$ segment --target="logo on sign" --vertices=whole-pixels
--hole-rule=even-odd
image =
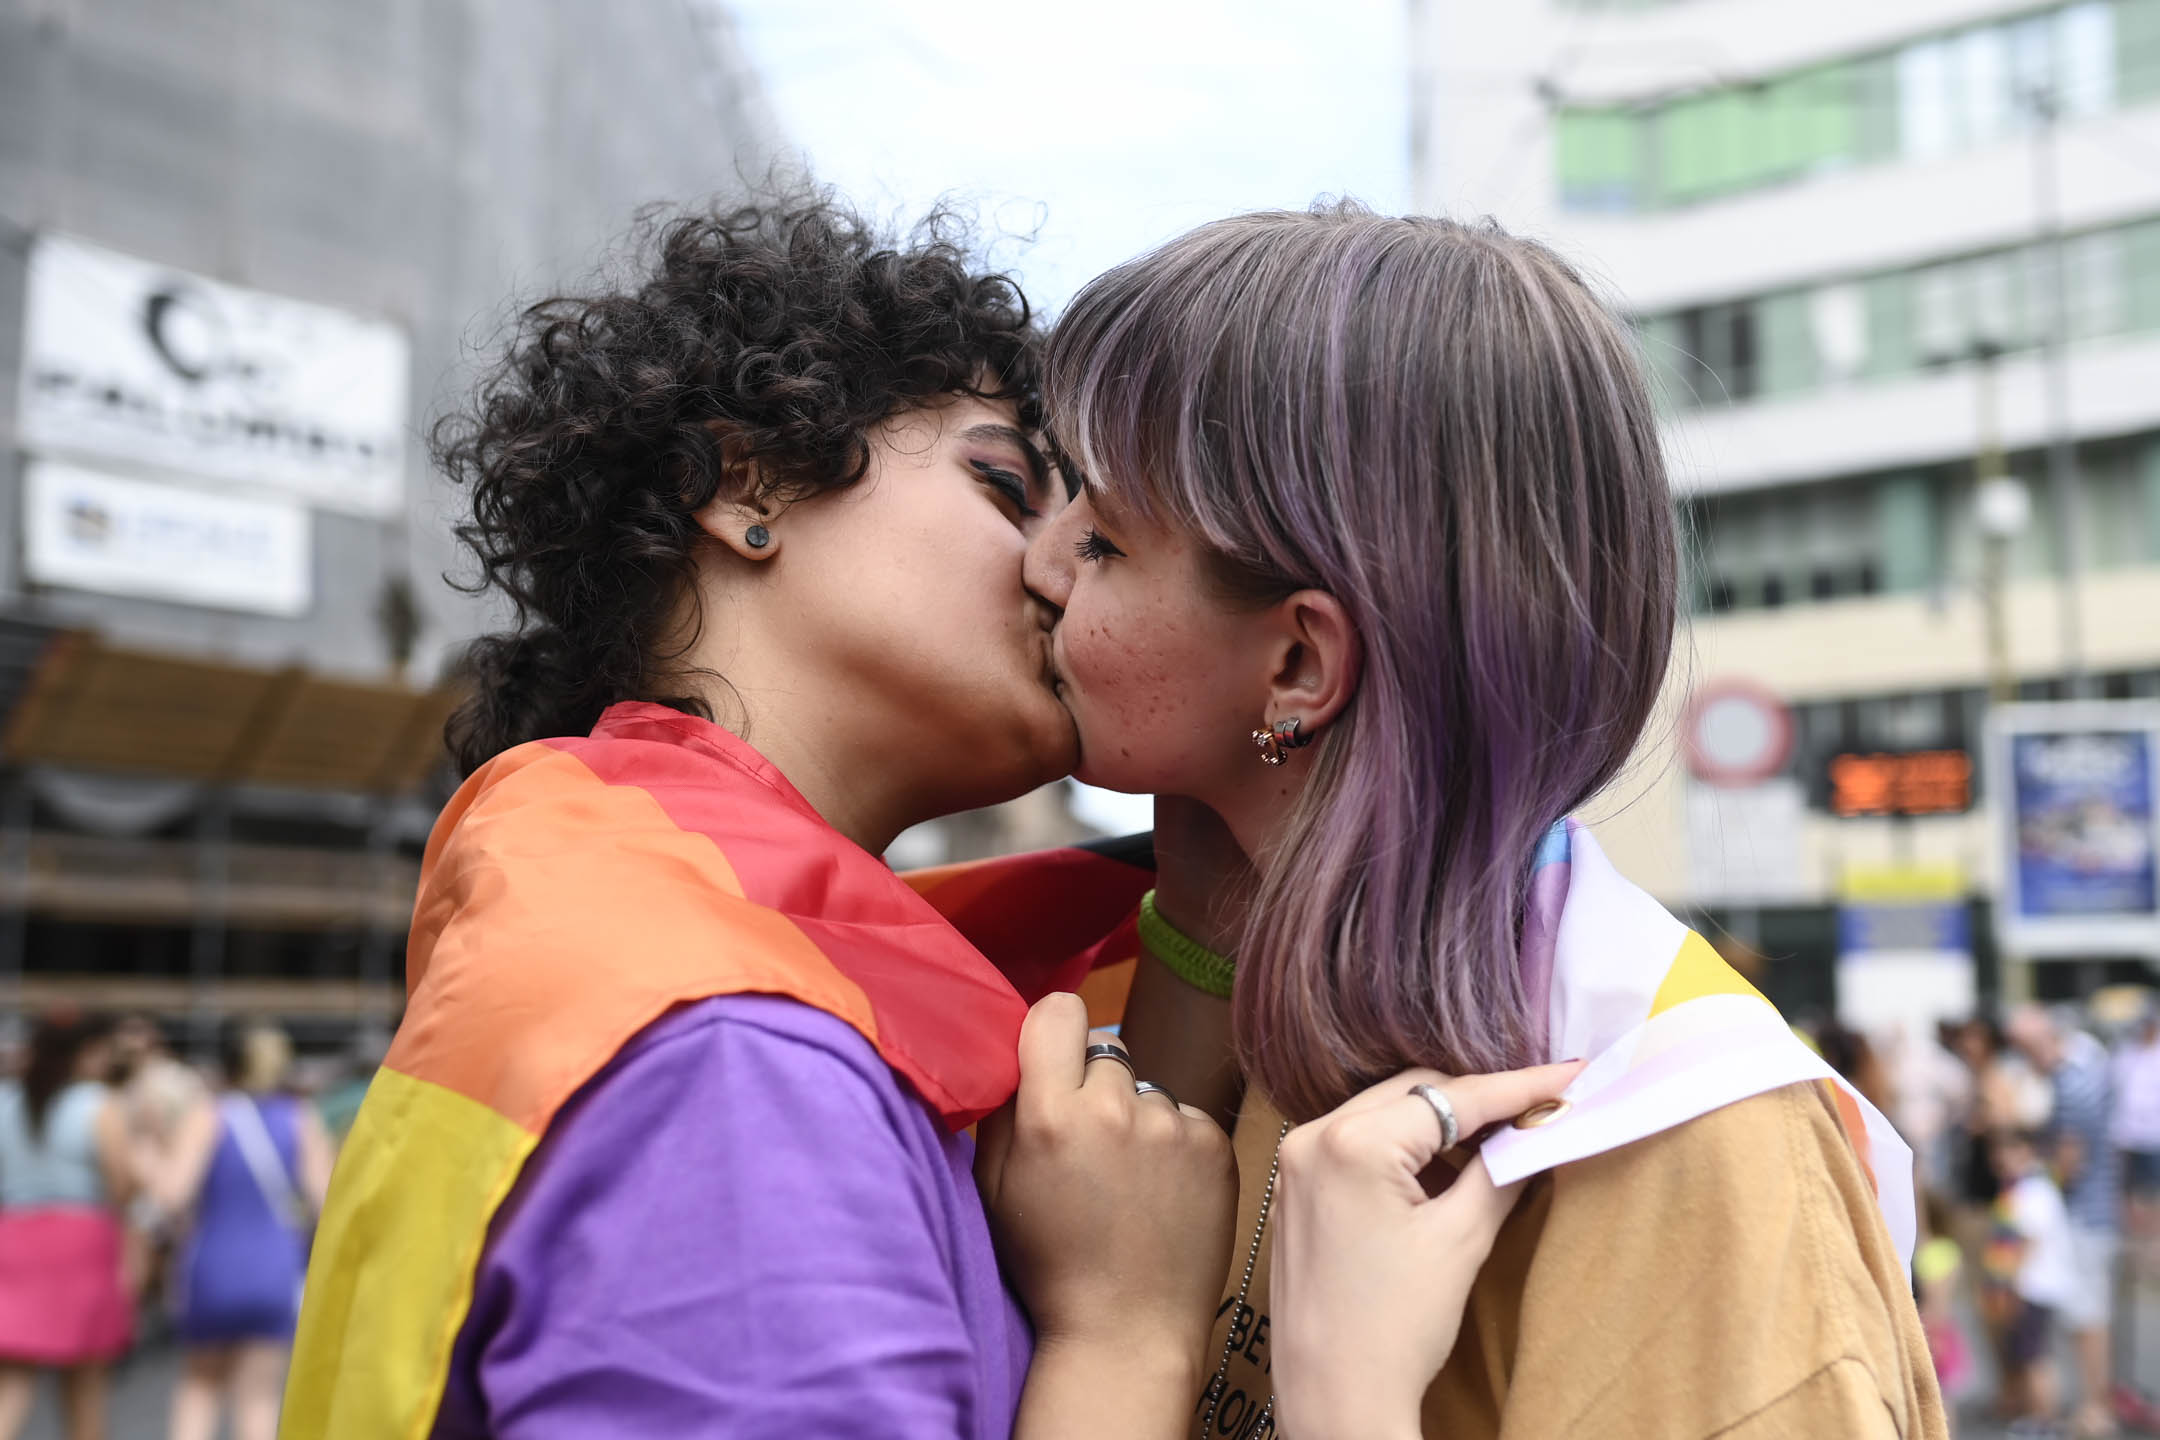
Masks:
[[[224,481],[357,513],[388,514],[398,510],[409,399],[409,346],[396,326],[320,305],[218,282],[50,233],[33,244],[27,274],[19,427],[26,450],[165,475]]]
[[[141,311],[142,328],[154,352],[177,377],[197,386],[214,378],[228,378],[246,385],[262,380],[265,368],[259,359],[229,354],[230,327],[212,299],[197,288],[170,281],[146,295]]]

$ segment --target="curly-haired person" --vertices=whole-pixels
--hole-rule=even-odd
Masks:
[[[1011,982],[878,857],[908,825],[1020,794],[1073,768],[1077,740],[1048,672],[1050,610],[1021,583],[1026,545],[1066,494],[1037,439],[1038,338],[1022,295],[933,225],[896,244],[816,194],[652,226],[630,284],[525,309],[501,361],[435,433],[438,462],[472,497],[463,537],[514,623],[476,646],[450,744],[469,777],[440,818],[425,858],[407,957],[410,1008],[341,1156],[312,1257],[282,1432],[287,1436],[1165,1436],[1183,1431],[1228,1253],[1234,1175],[1227,1137],[1202,1113],[1136,1091],[1119,1064],[1088,1064],[1085,1007],[1068,994],[1028,1010]],[[1002,1281],[964,1130],[1002,1105],[1026,1073],[1018,1122],[984,1129],[1007,1269]]]

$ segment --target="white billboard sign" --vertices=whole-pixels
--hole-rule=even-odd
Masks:
[[[304,614],[311,601],[312,563],[311,530],[307,510],[296,504],[201,491],[176,484],[119,477],[54,462],[31,460],[23,471],[25,571],[32,582],[281,616]]]
[[[1685,801],[1689,870],[1689,898],[1697,903],[1790,904],[1810,897],[1801,846],[1806,827],[1805,799],[1799,781],[1781,776],[1741,788],[1720,788],[1692,781],[1686,785]]]
[[[2002,826],[1995,912],[2001,944],[2011,954],[2038,957],[2160,956],[2160,703],[2145,701],[2074,701],[1999,706],[1988,717],[1988,779],[1991,802]]]
[[[219,283],[59,235],[43,234],[32,246],[28,267],[19,420],[21,442],[28,450],[148,473],[196,477],[360,515],[385,516],[400,511],[410,387],[410,345],[400,328],[335,309]]]

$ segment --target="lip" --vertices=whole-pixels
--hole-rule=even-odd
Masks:
[[[1042,629],[1042,677],[1044,682],[1053,693],[1062,696],[1065,686],[1065,682],[1058,662],[1055,625],[1044,625]]]

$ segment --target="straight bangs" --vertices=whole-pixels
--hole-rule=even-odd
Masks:
[[[1676,544],[1654,414],[1628,332],[1556,254],[1490,226],[1383,216],[1344,205],[1242,216],[1203,227],[1094,281],[1072,302],[1048,346],[1044,396],[1055,436],[1107,501],[1195,540],[1232,597],[1263,601],[1309,586],[1335,595],[1357,626],[1364,662],[1357,696],[1300,757],[1311,773],[1277,844],[1260,856],[1233,996],[1236,1042],[1247,1076],[1292,1119],[1309,1119],[1406,1066],[1479,1073],[1549,1059],[1540,979],[1520,973],[1517,950],[1534,857],[1543,834],[1619,774],[1654,708],[1673,641]]]
[[[1256,286],[1279,281],[1287,258],[1276,244],[1283,222],[1310,219],[1301,212],[1260,212],[1214,223],[1103,274],[1084,287],[1059,319],[1046,348],[1042,384],[1046,422],[1060,455],[1078,471],[1092,494],[1148,523],[1164,525],[1198,541],[1216,578],[1236,597],[1269,598],[1301,587],[1294,553],[1263,545],[1265,530],[1226,514],[1214,480],[1232,471],[1231,433],[1211,419],[1226,406],[1233,408],[1254,356],[1233,354],[1234,338],[1222,322]],[[1248,503],[1265,503],[1266,495],[1248,490]]]

